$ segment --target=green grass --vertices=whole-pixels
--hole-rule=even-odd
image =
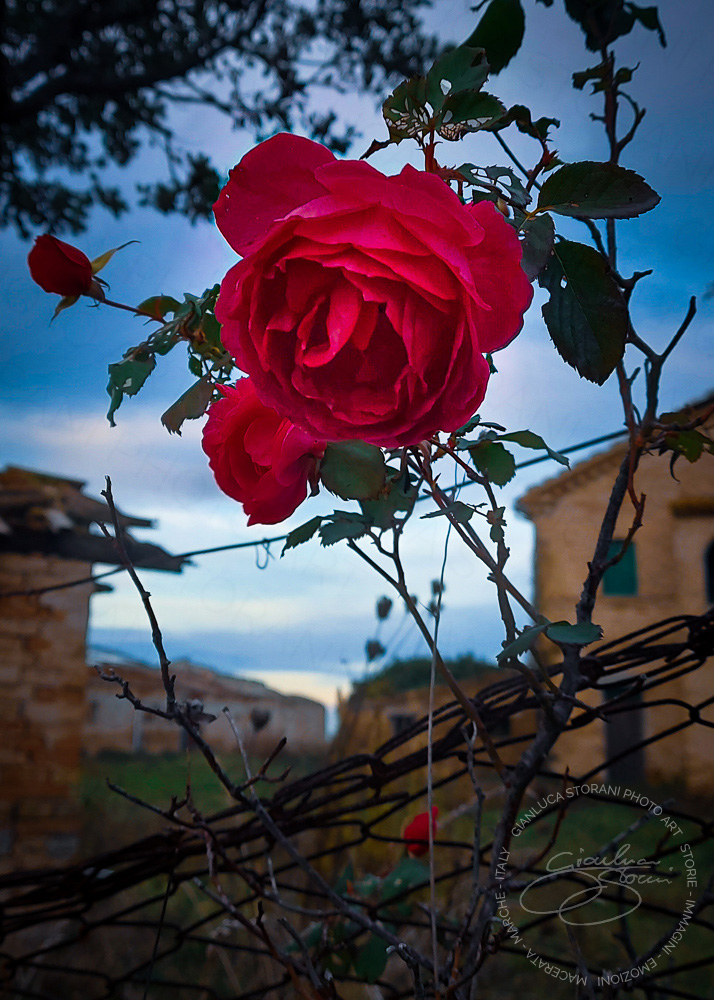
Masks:
[[[85,760],[82,771],[80,793],[84,816],[83,854],[95,853],[116,847],[167,828],[168,820],[133,802],[111,788],[109,782],[142,801],[164,810],[170,806],[172,795],[179,801],[184,797],[189,785],[193,804],[204,815],[209,815],[235,804],[199,752],[195,751],[164,755],[105,753]],[[269,776],[279,776],[287,767],[291,768],[287,781],[306,774],[323,765],[325,761],[303,756],[294,758],[283,752],[269,769]],[[239,784],[246,777],[240,754],[221,755],[221,765],[232,780]],[[277,785],[266,782],[258,782],[255,787],[260,795],[270,795]],[[254,774],[263,763],[263,759],[250,759],[251,770]]]

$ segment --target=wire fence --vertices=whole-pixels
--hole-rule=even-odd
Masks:
[[[709,668],[714,651],[714,612],[703,616],[676,616],[604,645],[583,661],[584,680],[562,740],[568,747],[589,746],[587,766],[573,770],[578,754],[545,762],[513,822],[511,848],[502,859],[492,857],[493,828],[503,809],[503,786],[461,706],[451,702],[433,713],[433,798],[443,808],[433,845],[433,886],[427,857],[405,849],[404,822],[425,807],[427,718],[422,718],[371,752],[352,754],[298,780],[256,785],[280,766],[280,756],[238,786],[236,805],[205,817],[190,800],[145,804],[165,819],[165,831],[66,867],[0,877],[3,996],[75,1000],[160,997],[248,1000],[270,998],[454,996],[512,997],[519,989],[547,997],[614,997],[633,992],[649,999],[704,1000],[714,994],[714,897],[706,869],[712,869],[714,824],[696,806],[668,800],[666,789],[622,782],[629,761],[678,758],[684,731],[694,728],[700,741],[712,739],[714,695],[696,701],[682,692],[707,689],[686,680]],[[508,771],[530,741],[544,712],[543,696],[516,674],[485,687],[473,701]],[[433,934],[438,967],[438,988],[430,959]]]

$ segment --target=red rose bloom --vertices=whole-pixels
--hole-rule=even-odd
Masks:
[[[92,265],[90,260],[81,250],[50,235],[46,234],[37,237],[34,245],[28,256],[28,262],[31,275],[34,281],[47,292],[59,294],[65,297],[81,295],[89,290],[93,279]]]
[[[441,179],[406,166],[398,176],[387,177],[363,161],[338,161],[323,145],[282,133],[250,151],[234,169],[214,208],[218,227],[234,249],[246,257],[225,276],[216,308],[225,346],[253,380],[260,398],[317,436],[328,440],[361,439],[386,447],[412,444],[440,430],[453,431],[472,416],[483,399],[490,371],[482,354],[504,347],[518,332],[533,291],[520,265],[521,249],[516,233],[490,202],[465,207]]]
[[[229,496],[241,503],[249,517],[248,523],[275,524],[289,517],[307,497],[307,483],[316,479],[317,461],[324,454],[325,442],[318,441],[259,400],[251,380],[243,379],[234,387],[222,387],[224,397],[211,405],[203,434],[203,447],[219,488]]]
[[[404,829],[404,836],[407,852],[414,857],[422,856],[429,851],[429,815],[427,811],[417,815]],[[439,810],[437,806],[433,806],[431,810],[431,821],[433,833],[436,832],[438,814]]]

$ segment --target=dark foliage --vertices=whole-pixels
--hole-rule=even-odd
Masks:
[[[404,660],[395,660],[380,671],[353,685],[355,695],[377,697],[384,694],[391,694],[413,690],[429,686],[431,671],[431,660],[426,657],[417,657]],[[475,659],[471,654],[464,654],[453,660],[444,661],[456,680],[468,680],[483,672],[497,669],[494,664]],[[437,673],[436,684],[444,684],[441,675]]]
[[[351,125],[340,122],[334,112],[316,113],[310,97],[319,89],[385,91],[387,82],[422,71],[435,58],[436,42],[422,33],[417,13],[426,0],[323,0],[303,6],[290,0],[55,0],[5,0],[0,57],[0,226],[13,226],[23,237],[39,227],[58,233],[83,231],[91,206],[100,205],[117,215],[129,208],[123,190],[107,182],[108,167],[128,164],[148,141],[165,150],[170,179],[140,188],[141,201],[165,212],[181,212],[193,220],[207,216],[220,184],[220,173],[206,155],[188,155],[172,132],[172,107],[196,105],[223,111],[237,128],[246,127],[259,139],[281,129],[299,129],[344,153],[355,133]]]

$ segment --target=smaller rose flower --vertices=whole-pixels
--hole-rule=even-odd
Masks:
[[[404,836],[407,852],[413,857],[421,857],[429,851],[429,812],[424,812],[416,815],[404,829]],[[436,832],[439,810],[437,806],[433,806],[431,810],[431,818],[432,832]]]
[[[288,518],[306,498],[308,485],[316,489],[318,465],[326,446],[269,407],[260,402],[250,379],[238,381],[235,387],[222,387],[223,398],[211,404],[203,434],[203,446],[218,486],[225,493],[242,504],[248,517],[248,524],[276,524]]]
[[[28,256],[28,262],[31,275],[34,281],[47,292],[59,294],[64,297],[78,296],[89,291],[93,281],[93,271],[91,261],[81,250],[48,234],[37,237],[34,245]]]

